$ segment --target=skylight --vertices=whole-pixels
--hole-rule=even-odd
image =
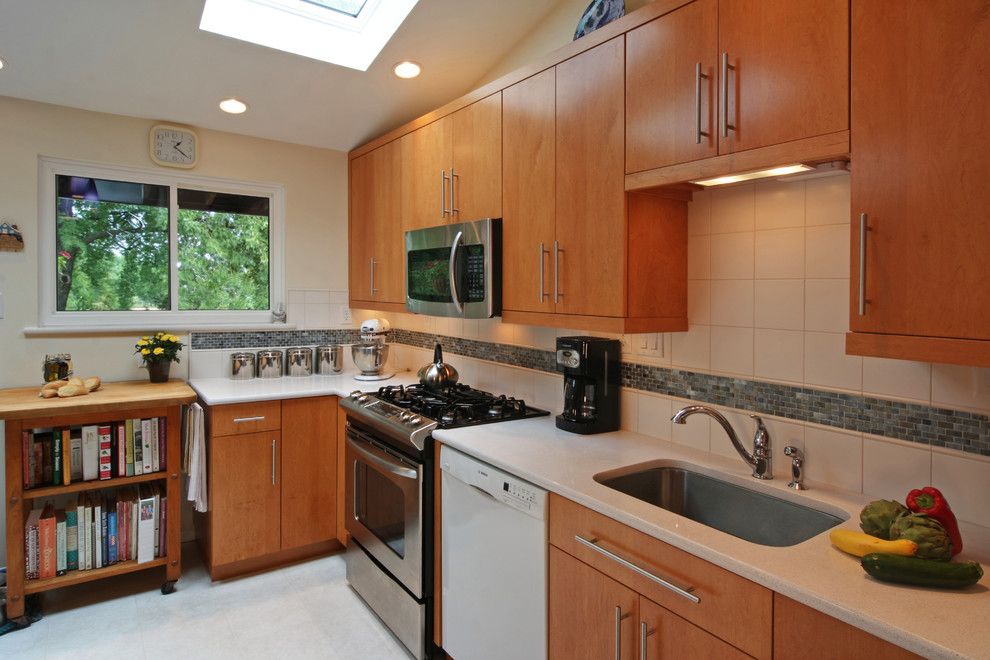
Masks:
[[[419,0],[206,0],[199,29],[244,41],[363,71],[367,70]]]
[[[302,0],[312,4],[345,14],[356,18],[366,4],[366,0]]]

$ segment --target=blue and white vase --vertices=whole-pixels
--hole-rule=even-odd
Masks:
[[[625,0],[592,0],[582,15],[576,28],[574,36],[575,40],[624,15],[625,11]]]

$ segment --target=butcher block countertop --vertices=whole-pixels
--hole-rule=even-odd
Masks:
[[[60,416],[115,411],[187,404],[196,400],[196,394],[185,381],[172,380],[165,383],[152,383],[145,381],[104,382],[100,389],[85,395],[67,398],[42,399],[38,396],[41,386],[0,390],[0,419],[9,420],[34,419],[52,416]]]

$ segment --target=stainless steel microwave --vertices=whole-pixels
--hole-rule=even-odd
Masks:
[[[405,232],[406,258],[406,306],[409,311],[425,315],[468,318],[487,318],[501,314],[502,248],[501,219],[486,219],[478,221],[445,225]]]

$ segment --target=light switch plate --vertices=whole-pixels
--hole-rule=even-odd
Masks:
[[[5,315],[5,300],[3,292],[0,292],[0,319],[3,319]]]

